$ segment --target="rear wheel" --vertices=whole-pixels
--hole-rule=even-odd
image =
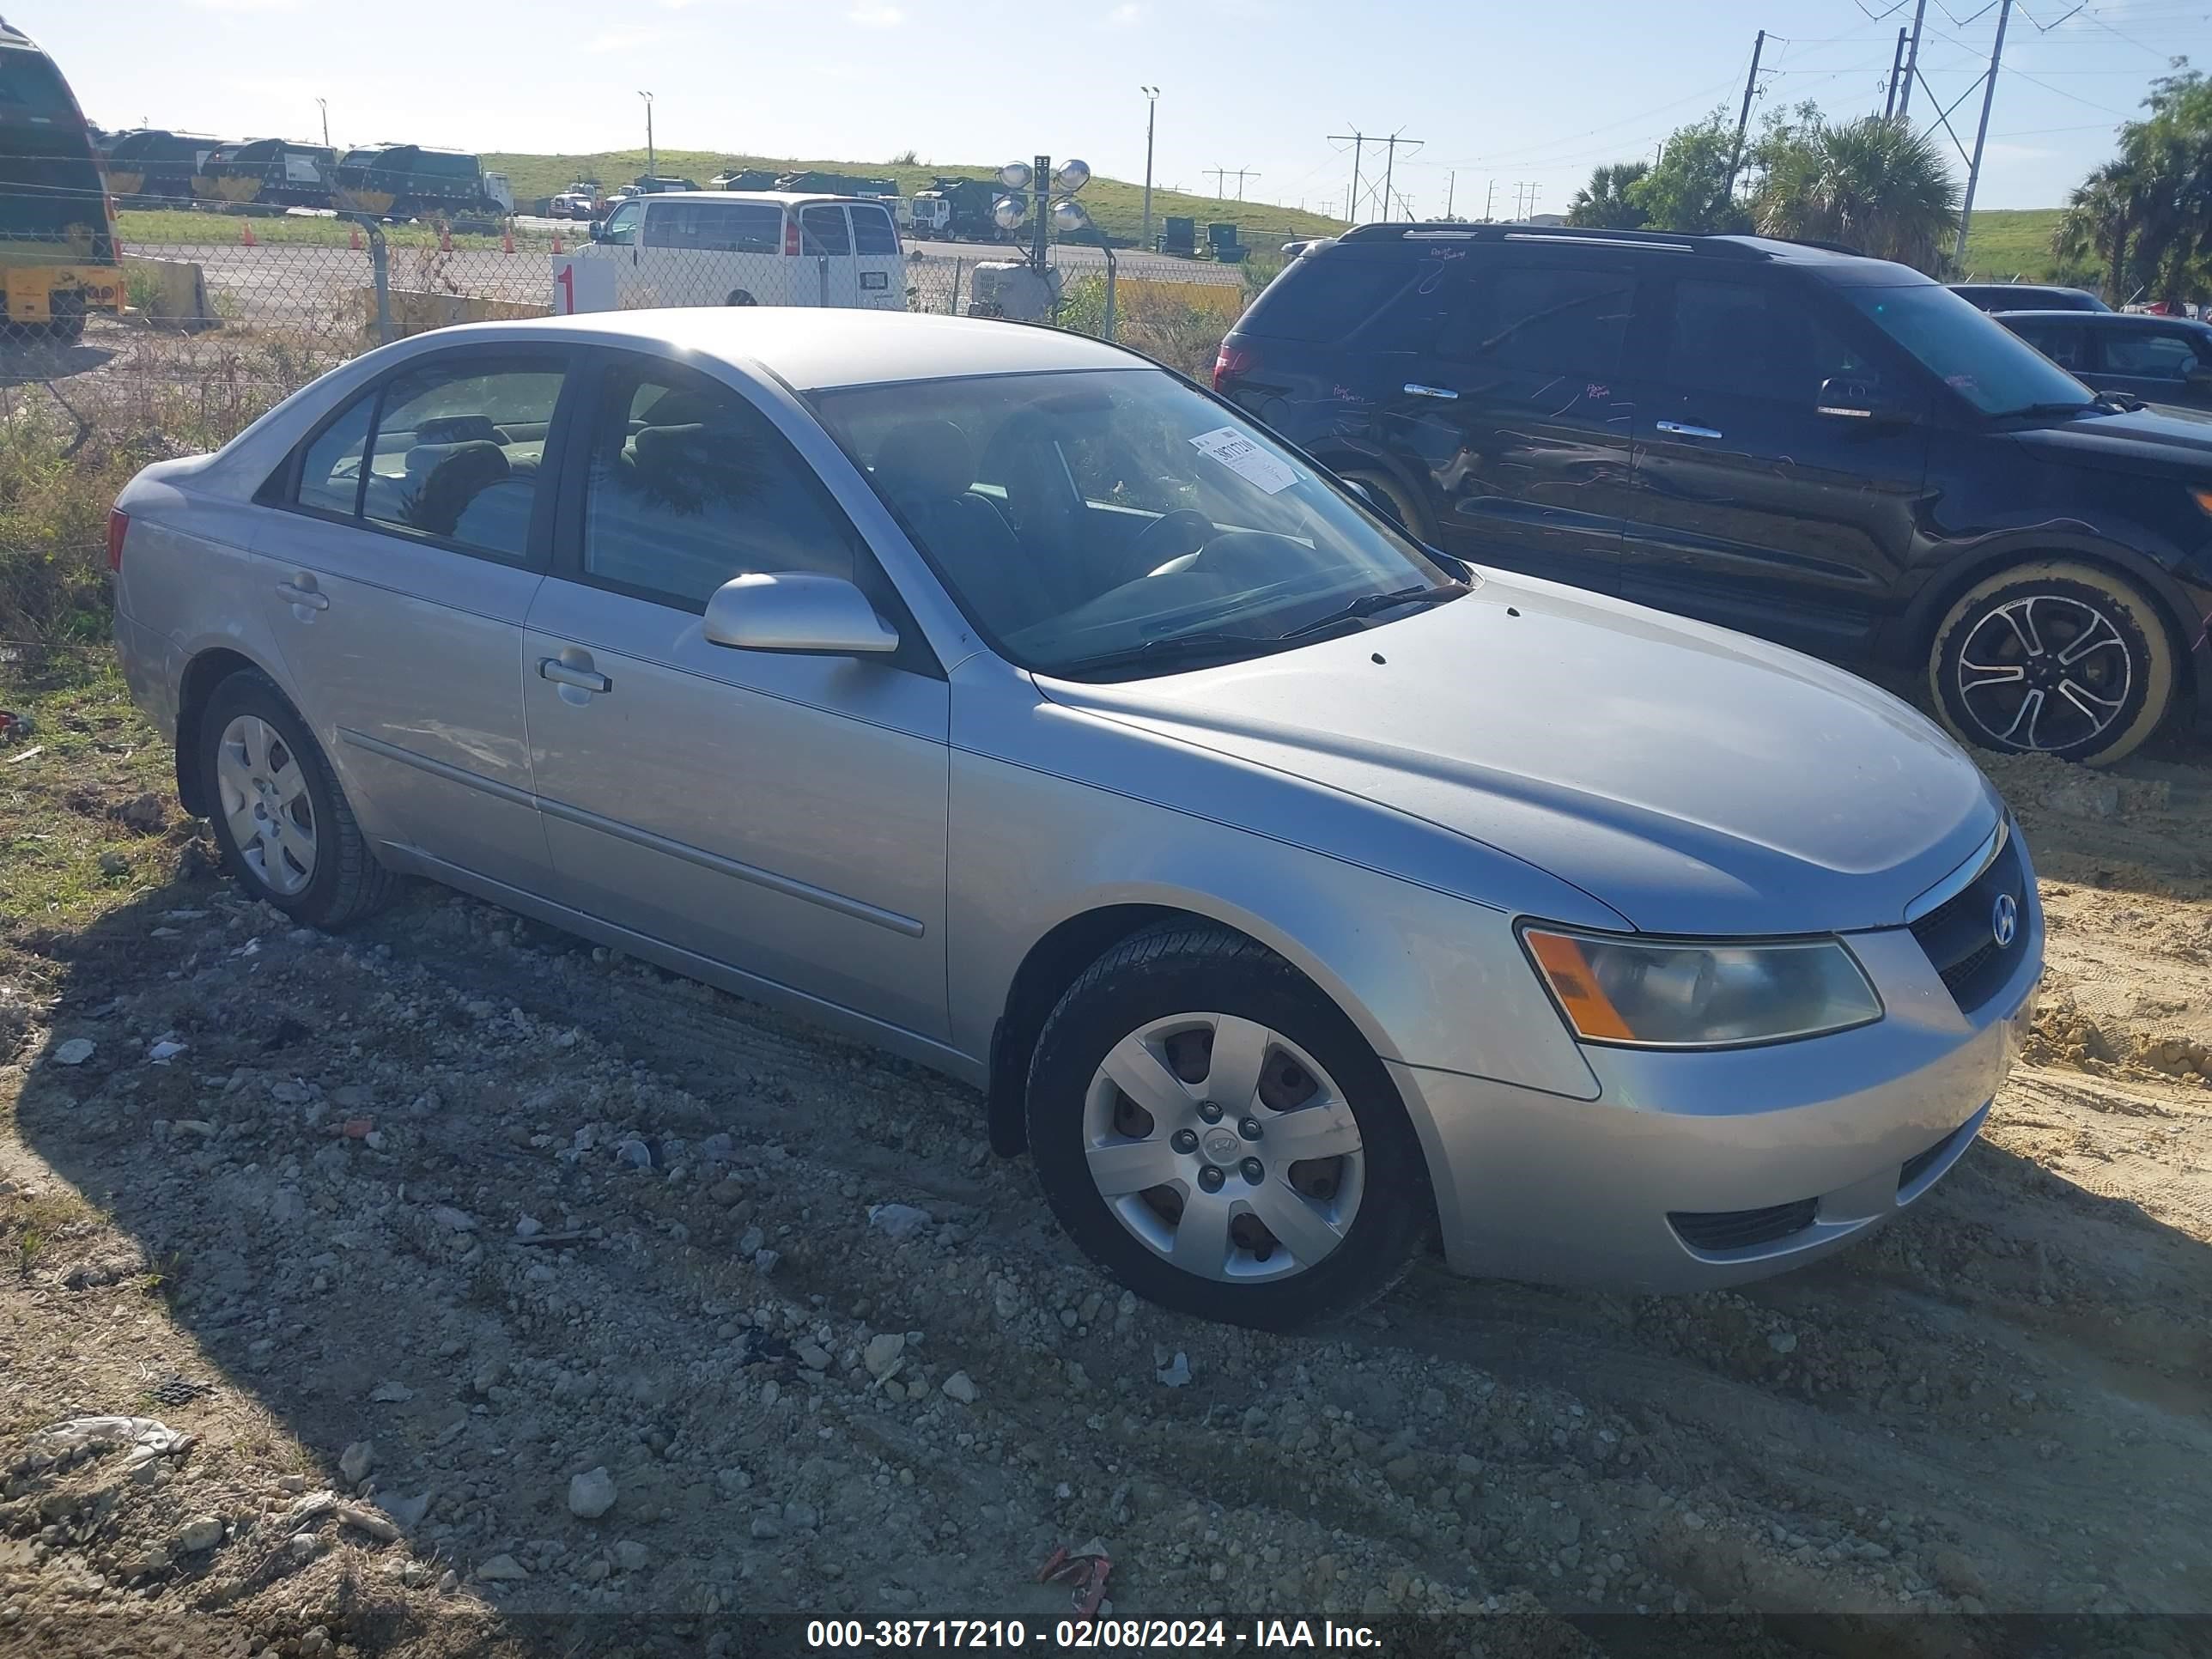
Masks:
[[[1965,742],[2003,752],[2045,752],[2070,761],[2109,764],[2132,752],[2158,728],[2172,704],[2177,679],[2175,645],[2155,605],[2130,580],[2100,566],[2052,559],[2009,568],[1978,582],[1950,606],[1931,643],[1928,668],[1931,697],[1943,722]]]
[[[729,295],[726,302],[728,306],[754,306],[757,304],[756,298],[748,292],[742,290],[735,290]]]
[[[1375,491],[1393,506],[1401,524],[1411,535],[1425,543],[1434,544],[1437,538],[1437,528],[1425,507],[1395,476],[1379,469],[1340,470],[1338,476],[1349,482],[1357,482]]]
[[[208,697],[199,731],[199,755],[216,839],[227,866],[247,891],[310,925],[337,929],[362,918],[385,905],[396,888],[396,879],[375,860],[327,760],[301,719],[273,684],[258,672],[241,672],[223,681]]]
[[[1048,1200],[1074,1242],[1119,1281],[1152,1301],[1202,1317],[1264,1328],[1287,1328],[1355,1309],[1386,1291],[1403,1273],[1433,1213],[1423,1155],[1388,1073],[1348,1018],[1278,955],[1225,930],[1194,926],[1139,934],[1108,952],[1066,992],[1041,1035],[1030,1069],[1026,1108],[1030,1145]]]

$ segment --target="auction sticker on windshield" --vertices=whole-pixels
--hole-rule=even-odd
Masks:
[[[1195,436],[1188,441],[1198,451],[1227,467],[1267,494],[1273,495],[1298,482],[1298,475],[1291,466],[1264,451],[1249,438],[1225,426]]]

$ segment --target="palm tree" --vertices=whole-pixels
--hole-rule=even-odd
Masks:
[[[1571,226],[1618,229],[1638,229],[1646,225],[1650,215],[1632,198],[1631,188],[1650,172],[1650,164],[1637,160],[1595,167],[1586,186],[1577,191],[1571,202],[1565,222]]]
[[[1942,246],[1954,230],[1960,199],[1960,186],[1931,137],[1899,118],[1870,115],[1838,125],[1815,124],[1790,136],[1785,153],[1771,155],[1753,207],[1753,222],[1762,234],[1844,243],[1874,257],[1893,259],[1933,274],[1944,264]]]
[[[2126,275],[2130,246],[2145,213],[2139,179],[2128,161],[2117,159],[2100,165],[2071,191],[2064,214],[2053,235],[2053,252],[2062,258],[2076,261],[2095,258],[2106,267],[2107,296],[2116,306],[2127,297]]]

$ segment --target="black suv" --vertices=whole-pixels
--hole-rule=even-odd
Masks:
[[[1955,732],[1987,747],[2111,761],[2137,747],[2178,702],[2212,694],[2204,617],[2212,611],[2212,425],[2091,391],[1956,295],[1906,267],[1814,246],[1755,239],[1493,226],[1374,224],[1312,246],[1263,292],[1221,344],[1215,386],[1449,552],[1743,629],[1837,659],[1909,667]]]
[[[2100,297],[2087,290],[2075,288],[2022,283],[1950,283],[1951,290],[1982,311],[1994,313],[2019,310],[2043,310],[2111,313],[2111,308]]]

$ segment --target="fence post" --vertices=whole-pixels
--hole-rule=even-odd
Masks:
[[[959,313],[958,308],[962,281],[964,270],[964,260],[956,258],[951,298],[950,314],[957,317]]]
[[[376,305],[376,325],[380,343],[389,343],[395,337],[391,310],[387,245],[380,225],[373,218],[365,218],[362,222],[367,231]]]
[[[828,275],[829,266],[827,255],[817,255],[818,301],[821,307],[828,307],[830,304]]]
[[[1116,292],[1117,264],[1113,249],[1101,234],[1101,243],[1106,260],[1106,282],[1103,337],[1109,343],[1115,342],[1116,335]]]

